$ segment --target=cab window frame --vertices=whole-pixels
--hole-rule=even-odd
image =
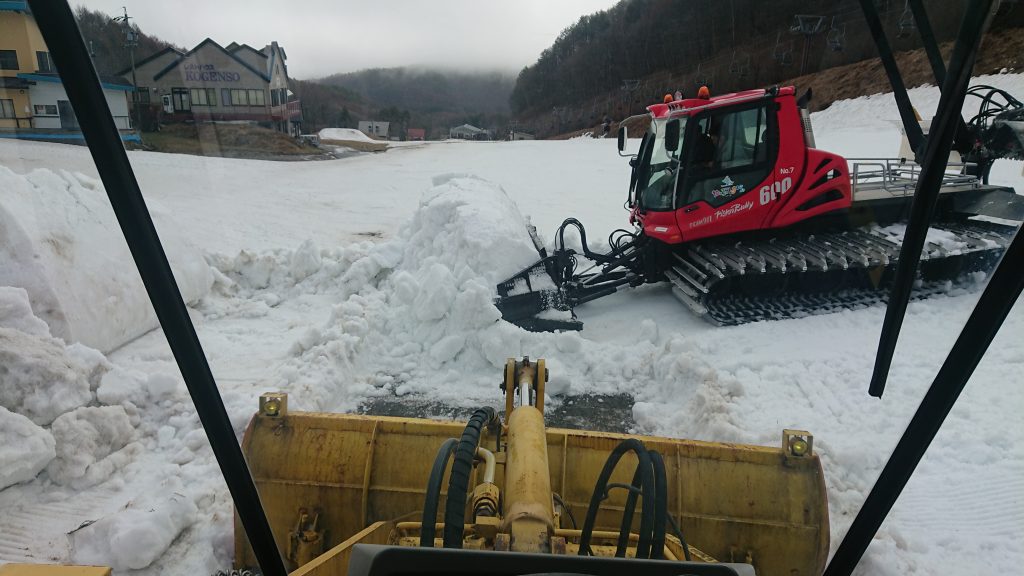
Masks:
[[[713,208],[718,208],[743,197],[752,191],[754,185],[734,196],[729,197],[718,203],[710,202],[703,196],[691,198],[693,186],[696,182],[723,178],[728,175],[740,172],[753,172],[759,170],[764,172],[758,183],[763,182],[771,176],[779,154],[780,140],[778,117],[779,105],[773,98],[765,98],[746,103],[707,109],[693,115],[687,123],[684,139],[684,150],[681,156],[684,160],[683,174],[677,179],[675,196],[677,209],[685,208],[702,202]],[[767,151],[763,158],[752,163],[741,167],[734,166],[695,173],[694,159],[698,132],[705,120],[709,122],[714,118],[759,109],[763,109]]]

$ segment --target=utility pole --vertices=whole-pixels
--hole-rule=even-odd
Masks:
[[[132,77],[132,100],[136,129],[139,131],[140,139],[142,130],[141,121],[140,99],[137,87],[137,82],[134,55],[135,48],[138,46],[138,35],[131,26],[126,7],[123,7],[123,16],[113,18],[112,21],[122,23],[124,27],[124,34],[125,40],[123,46],[128,50],[130,61]]]

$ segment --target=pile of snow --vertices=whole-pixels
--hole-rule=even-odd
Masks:
[[[372,143],[381,143],[371,138],[359,130],[347,128],[325,128],[320,131],[318,135],[320,140],[347,141],[352,141]]]
[[[102,186],[98,181],[80,174],[41,169],[21,176],[0,165],[0,230],[4,231],[0,245],[0,285],[27,289],[35,315],[47,323],[52,334],[68,342],[79,342],[102,351],[110,351],[157,326],[156,318]],[[212,281],[212,275],[202,255],[188,245],[174,227],[165,225],[162,240],[183,297],[192,303],[206,294]]]
[[[177,411],[185,408],[182,404],[165,402],[178,387],[178,379],[161,373],[146,374],[116,366],[101,353],[78,342],[70,345],[51,335],[47,324],[33,314],[29,294],[24,288],[0,287],[0,490],[22,488],[30,494],[42,485],[68,488],[74,496],[100,485],[123,485],[126,476],[141,475],[142,484],[153,487],[163,478],[166,491],[108,511],[101,507],[88,515],[88,525],[71,533],[73,552],[67,557],[61,555],[59,542],[37,534],[40,541],[57,547],[44,558],[112,566],[119,570],[143,569],[160,557],[181,533],[195,522],[198,509],[194,498],[209,486],[184,490],[177,468],[188,459],[164,465],[160,456],[155,463],[141,464],[140,458],[157,445],[158,430],[169,428],[172,438],[176,430],[164,424],[168,419],[157,411],[161,402]],[[174,449],[197,451],[205,444],[205,435],[195,435],[194,409],[186,409],[191,416],[180,423],[187,431]],[[11,514],[0,526],[0,543],[7,547],[10,537],[20,538],[22,531],[14,524],[9,532],[3,527],[26,516]],[[62,535],[59,518],[46,517],[46,502],[36,502],[31,508],[39,513],[38,525],[53,526]],[[59,491],[54,499],[58,510],[65,510]],[[143,409],[148,419],[154,417],[159,426],[142,420]],[[212,476],[214,485],[222,482],[218,476]],[[69,505],[73,511],[77,497]],[[133,463],[136,471],[127,473]]]
[[[294,356],[279,372],[279,388],[296,391],[297,405],[325,410],[352,409],[369,395],[425,391],[424,385],[432,387],[439,368],[456,358],[481,368],[470,373],[485,374],[502,365],[510,350],[517,351],[521,330],[499,322],[500,314],[492,302],[494,285],[511,270],[522,269],[538,257],[526,231],[526,221],[501,187],[472,176],[447,175],[435,178],[434,187],[423,195],[418,211],[391,242],[352,247],[344,252],[325,252],[318,267],[309,243],[291,256],[265,257],[263,266],[238,266],[239,262],[222,262],[217,265],[226,276],[251,282],[253,278],[276,295],[293,290],[297,281],[336,291],[340,297],[325,325],[311,329],[293,345]],[[465,402],[465,388],[452,386],[445,400]],[[243,264],[261,260],[250,256]]]

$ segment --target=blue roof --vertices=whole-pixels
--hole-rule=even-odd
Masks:
[[[52,74],[24,73],[18,73],[17,78],[29,81],[59,83],[63,84],[61,79],[58,75]],[[115,82],[101,81],[102,88],[113,90],[130,91],[134,91],[134,87],[129,84],[121,84],[119,80]]]
[[[0,11],[9,11],[28,12],[28,6],[26,1],[12,0],[0,0]]]

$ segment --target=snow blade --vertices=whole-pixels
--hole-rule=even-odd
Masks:
[[[563,308],[558,303],[564,300],[560,290],[550,290],[536,291],[500,298],[495,303],[501,312],[503,319],[532,332],[544,332],[566,330],[582,331],[583,324],[574,317],[565,319],[539,317],[542,313],[549,310]]]
[[[501,311],[503,319],[530,331],[582,330],[582,323],[573,317],[569,318],[540,318],[540,314],[553,309],[571,313],[571,306],[564,294],[556,271],[559,255],[547,256],[544,248],[537,249],[542,257],[539,261],[521,271],[497,285],[498,297],[495,301],[495,306]],[[553,288],[535,289],[534,284],[540,282],[547,284],[548,279],[555,284]],[[534,238],[536,243],[535,231],[531,231]]]

